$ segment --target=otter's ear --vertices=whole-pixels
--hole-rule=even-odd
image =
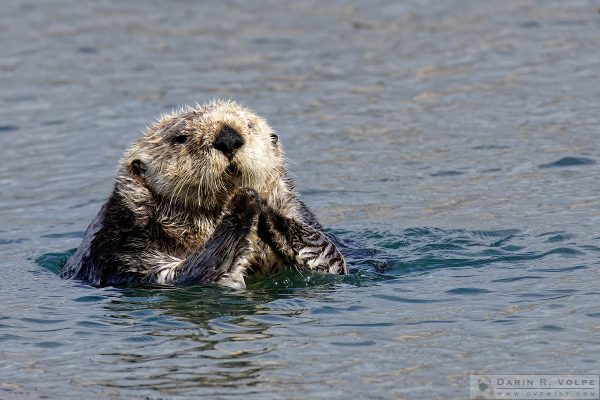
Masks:
[[[271,136],[271,141],[273,145],[276,145],[277,144],[279,139],[278,135],[273,133],[273,134],[269,135]]]
[[[130,167],[133,173],[141,177],[143,177],[145,174],[147,170],[146,166],[141,160],[137,159],[136,159],[131,162]]]

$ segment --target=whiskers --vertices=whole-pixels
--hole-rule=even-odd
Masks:
[[[177,204],[186,208],[193,209],[200,207],[213,207],[218,203],[218,199],[227,191],[227,186],[222,176],[214,172],[215,168],[204,168],[200,166],[191,166],[191,167],[180,170],[173,176],[169,177],[169,182],[164,183],[170,193],[167,193],[168,197],[168,205],[170,209]]]
[[[235,172],[228,171],[226,170],[224,174],[225,179],[232,182],[237,187],[250,187],[260,192],[268,192],[284,174],[277,169],[272,169],[261,167],[263,168],[252,168],[240,167],[238,166]]]

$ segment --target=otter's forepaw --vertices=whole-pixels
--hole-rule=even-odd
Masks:
[[[348,268],[344,259],[341,255],[340,253],[336,253],[329,261],[329,267],[328,271],[329,273],[334,274],[345,275],[349,273]]]
[[[259,237],[263,240],[268,243],[272,243],[273,239],[272,236],[274,232],[273,218],[271,214],[272,212],[269,208],[265,200],[260,197],[259,208],[260,211],[258,221],[258,231]]]
[[[222,221],[227,224],[232,225],[241,225],[241,228],[249,229],[256,225],[257,223],[260,212],[260,197],[254,189],[248,188],[238,188],[225,208]]]
[[[342,275],[348,273],[348,269],[343,257],[332,240],[323,232],[301,221],[285,217],[265,205],[259,214],[257,229],[258,236],[287,262],[295,264],[305,269]]]

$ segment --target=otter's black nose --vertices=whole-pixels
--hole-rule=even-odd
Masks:
[[[225,154],[230,160],[237,150],[245,143],[243,139],[239,133],[232,128],[228,126],[224,126],[219,133],[216,138],[213,144],[213,147],[218,150]]]

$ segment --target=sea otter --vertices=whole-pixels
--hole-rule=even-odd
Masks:
[[[348,271],[343,257],[332,240],[324,233],[315,216],[294,192],[294,184],[285,166],[281,143],[266,121],[250,110],[231,101],[214,101],[206,104],[188,107],[164,116],[151,125],[126,153],[121,161],[112,193],[88,228],[80,245],[61,270],[61,277],[81,280],[96,286],[134,284],[179,285],[212,284],[243,288],[248,280],[258,279],[290,267],[345,275]]]

